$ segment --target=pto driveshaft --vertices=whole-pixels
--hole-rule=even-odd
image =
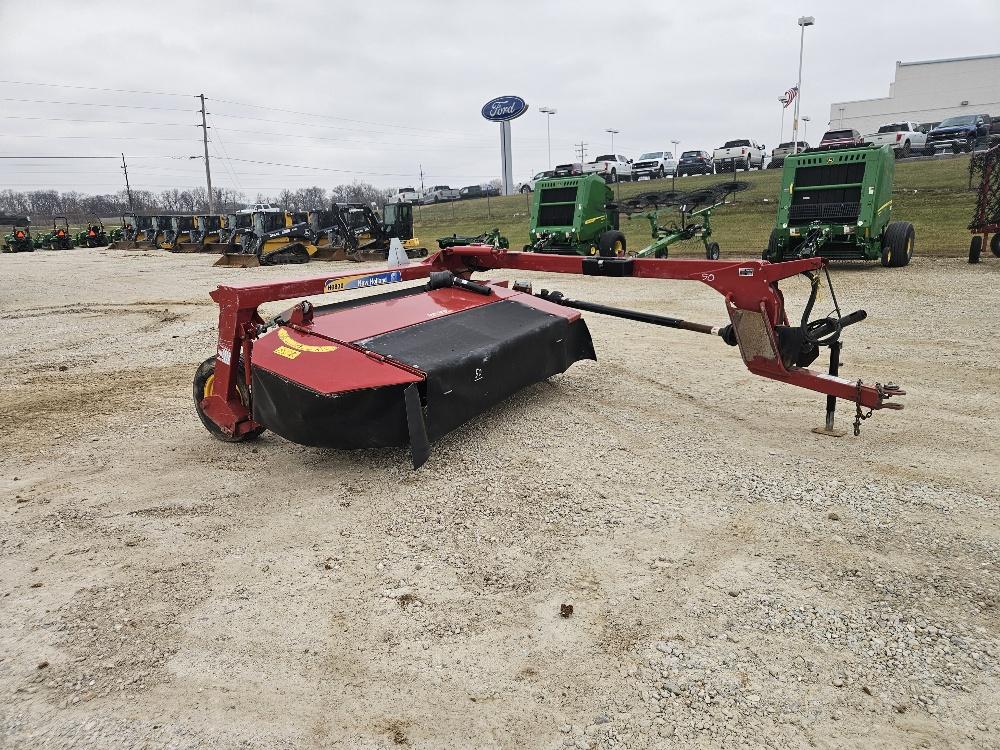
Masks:
[[[557,291],[543,290],[537,296],[544,300],[568,307],[624,319],[672,328],[719,336],[726,338],[724,332],[729,326],[721,327],[691,322],[681,319],[638,311],[608,306],[569,298]],[[734,339],[731,344],[736,344]]]

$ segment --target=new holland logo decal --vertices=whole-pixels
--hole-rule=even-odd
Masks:
[[[324,285],[324,293],[338,292],[353,289],[358,289],[402,282],[401,271],[389,271],[374,274],[364,274],[337,278],[327,280]]]

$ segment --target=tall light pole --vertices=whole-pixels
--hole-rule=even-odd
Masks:
[[[551,139],[550,128],[551,116],[557,113],[557,109],[546,107],[540,107],[538,111],[541,113],[546,115],[547,129],[548,159],[548,168],[552,169],[551,148]]]
[[[611,150],[614,154],[614,135],[621,131],[611,128],[604,130],[611,135]]]
[[[808,142],[808,135],[807,131],[808,127],[808,123],[812,120],[809,116],[803,114],[802,119],[804,126],[804,130],[803,141]]]
[[[672,140],[671,142],[674,147],[674,156],[675,160],[679,160],[680,156],[678,147],[680,142],[679,140]]]
[[[797,153],[798,149],[798,134],[799,112],[802,93],[801,91],[802,85],[802,70],[804,43],[804,32],[806,27],[814,25],[815,21],[814,17],[810,16],[803,16],[798,18],[798,24],[801,28],[800,39],[800,53],[798,79],[796,92],[793,122],[793,153]]]

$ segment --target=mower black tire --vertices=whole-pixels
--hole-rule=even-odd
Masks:
[[[779,255],[778,237],[778,233],[777,229],[772,229],[769,239],[767,247],[762,255],[762,259],[771,262],[779,262],[781,259]]]
[[[994,234],[990,241],[990,247],[991,251],[996,257],[1000,257],[1000,234]]]
[[[200,420],[213,437],[225,442],[241,442],[256,439],[267,429],[263,426],[259,426],[248,432],[240,435],[231,435],[225,432],[210,418],[204,412],[201,405],[201,400],[211,394],[214,383],[214,373],[216,361],[216,357],[211,357],[203,362],[196,371],[193,383],[193,397],[197,413]],[[238,364],[237,387],[241,400],[246,405],[249,401],[249,396],[243,373],[242,361]]]
[[[709,260],[718,260],[720,257],[720,245],[716,242],[709,242],[706,247],[706,258]]]
[[[598,239],[598,254],[602,257],[620,257],[626,255],[626,240],[625,236],[622,232],[615,230],[609,230],[602,233]]]
[[[981,255],[983,242],[981,235],[974,235],[971,239],[968,257],[968,262],[971,264],[979,263]]]
[[[915,237],[914,227],[911,222],[899,221],[890,223],[886,228],[882,238],[881,264],[885,267],[902,267],[908,265],[912,257]]]

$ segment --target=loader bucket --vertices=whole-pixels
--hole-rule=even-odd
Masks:
[[[256,254],[242,253],[232,253],[224,252],[213,265],[216,267],[229,267],[242,268],[257,267],[261,265],[260,261]]]
[[[311,257],[312,260],[325,261],[343,261],[348,260],[347,252],[344,247],[332,245],[318,246]]]
[[[136,249],[136,242],[133,240],[126,240],[117,240],[112,242],[108,247],[113,250],[132,250]]]
[[[179,242],[171,248],[171,252],[178,253],[196,253],[202,251],[202,244],[195,242]]]
[[[227,249],[232,247],[229,243],[219,242],[208,242],[201,246],[201,252],[208,253],[219,253],[217,254],[225,253]]]

